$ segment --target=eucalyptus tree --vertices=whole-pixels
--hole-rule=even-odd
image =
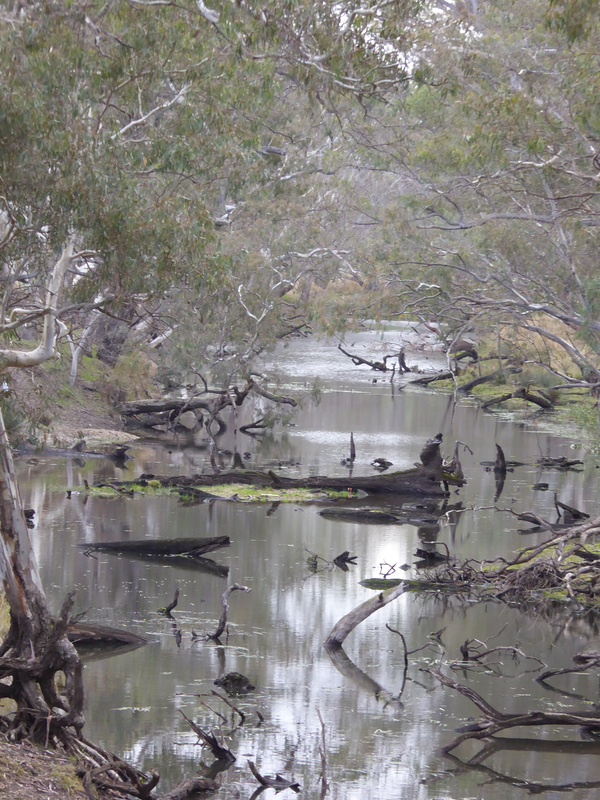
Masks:
[[[229,45],[220,48],[210,22],[195,8],[90,3],[3,5],[0,32],[0,252],[2,275],[0,364],[6,378],[11,370],[35,366],[55,356],[58,339],[76,315],[111,306],[115,315],[127,308],[142,309],[158,304],[170,287],[186,284],[192,292],[209,291],[219,282],[222,269],[215,249],[211,186],[227,166],[231,177],[258,136],[252,115],[243,115],[257,104],[270,70],[252,59],[233,64]],[[80,661],[65,635],[73,598],[68,599],[56,625],[52,622],[28,536],[6,432],[0,422],[1,475],[0,480],[0,576],[11,611],[10,631],[0,649],[0,670],[13,679],[0,687],[0,695],[16,700],[15,730],[42,729],[52,737],[83,726],[83,697]],[[64,694],[58,691],[55,677],[58,671],[66,676]]]
[[[293,235],[277,250],[254,237],[254,254],[244,255],[220,242],[231,207],[241,208],[247,186],[288,176],[269,177],[269,159],[283,149],[269,110],[291,90],[307,92],[335,117],[338,97],[372,102],[406,80],[403,56],[416,3],[388,0],[355,5],[268,0],[259,7],[243,2],[214,4],[144,0],[75,3],[0,3],[0,264],[2,283],[0,302],[0,367],[7,380],[11,370],[33,367],[55,356],[59,338],[89,324],[89,314],[107,313],[140,323],[150,312],[171,311],[170,302],[185,295],[200,325],[220,336],[212,352],[223,353],[241,319],[247,322],[241,340],[255,351],[263,322],[303,273],[290,257]],[[68,597],[57,621],[51,618],[26,527],[6,431],[0,415],[0,578],[10,606],[10,631],[0,647],[1,696],[17,702],[12,726],[18,735],[34,730],[48,741],[82,729],[83,690],[80,661],[65,635],[74,598]],[[65,675],[64,690],[58,690],[56,674]],[[299,261],[311,253],[298,251]]]
[[[505,0],[499,3],[436,4],[439,12],[429,18],[429,34],[422,39],[419,68],[428,76],[426,84],[414,84],[402,103],[391,103],[378,121],[381,128],[392,125],[401,108],[402,124],[397,127],[400,148],[392,143],[377,145],[376,154],[399,179],[397,221],[387,228],[388,291],[396,297],[395,311],[439,322],[450,340],[473,328],[489,329],[493,325],[512,342],[529,342],[538,348],[538,360],[572,383],[596,384],[600,352],[600,337],[597,257],[600,222],[599,188],[600,156],[599,25],[590,3]],[[563,360],[548,357],[562,351]]]

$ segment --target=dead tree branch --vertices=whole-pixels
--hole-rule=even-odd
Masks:
[[[207,638],[215,640],[219,638],[224,631],[227,623],[228,611],[229,607],[228,600],[230,594],[237,589],[246,592],[248,592],[252,590],[248,587],[237,584],[235,584],[228,587],[222,595],[222,602],[223,610],[219,622],[215,631],[213,634],[207,636]]]
[[[225,761],[234,762],[236,758],[229,748],[219,742],[214,734],[209,734],[204,731],[195,723],[180,709],[180,712],[193,731],[205,745],[209,747],[216,759]]]
[[[461,735],[443,748],[443,752],[447,753],[456,748],[459,744],[468,739],[482,739],[491,737],[500,732],[515,727],[526,727],[550,725],[558,725],[577,726],[585,728],[600,728],[600,712],[550,712],[536,711],[520,713],[503,713],[494,708],[480,695],[469,687],[454,681],[444,675],[436,667],[426,670],[445,686],[454,689],[474,703],[482,713],[482,719],[462,729]]]
[[[277,791],[287,788],[289,788],[296,792],[299,792],[301,787],[298,783],[290,781],[277,774],[274,776],[265,776],[261,775],[255,765],[253,761],[248,761],[248,765],[252,773],[258,782],[265,788],[273,788]]]
[[[391,602],[404,593],[408,589],[407,584],[401,583],[399,585],[368,600],[351,611],[339,620],[334,627],[325,641],[324,646],[329,649],[335,649],[341,647],[345,639],[355,628],[359,624],[378,610]]]

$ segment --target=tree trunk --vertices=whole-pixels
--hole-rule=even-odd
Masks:
[[[0,675],[13,678],[11,682],[0,684],[0,697],[11,698],[16,702],[17,710],[12,726],[15,738],[32,733],[43,741],[72,725],[78,733],[83,725],[83,691],[81,663],[74,647],[66,635],[74,594],[67,596],[59,619],[53,619],[44,593],[24,514],[11,451],[2,416],[0,411],[0,578],[10,609],[10,625],[8,633],[0,648]],[[54,679],[59,671],[65,675],[65,694],[60,696]]]

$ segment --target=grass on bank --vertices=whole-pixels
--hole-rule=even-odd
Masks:
[[[511,374],[506,370],[503,376],[496,376],[493,380],[479,384],[466,392],[465,397],[472,397],[482,404],[485,402],[517,390],[525,388],[536,394],[542,394],[551,400],[555,406],[550,410],[544,410],[521,398],[512,398],[489,408],[490,412],[501,413],[525,414],[534,418],[542,416],[551,416],[554,425],[568,427],[575,426],[595,435],[597,434],[600,418],[597,400],[589,391],[582,389],[559,390],[554,388],[562,381],[541,367],[524,367],[521,373]],[[486,369],[474,363],[456,376],[456,381],[450,379],[437,381],[429,387],[437,391],[452,392],[461,388],[475,378],[497,372],[497,362],[488,362]]]

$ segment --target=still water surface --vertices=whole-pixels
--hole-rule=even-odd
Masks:
[[[254,505],[232,502],[183,506],[174,498],[87,499],[77,492],[67,501],[65,489],[104,477],[134,478],[142,473],[187,474],[210,469],[206,448],[139,443],[123,472],[105,459],[63,459],[41,456],[35,465],[23,457],[18,464],[25,504],[37,509],[36,526],[32,533],[45,587],[56,611],[69,589],[77,587],[77,611],[87,610],[87,619],[129,629],[150,639],[146,647],[110,658],[85,662],[87,735],[145,770],[159,769],[163,792],[213,760],[184,722],[180,709],[205,729],[230,731],[231,710],[210,694],[214,679],[230,671],[242,672],[257,688],[251,695],[234,700],[247,718],[227,741],[238,760],[221,778],[220,798],[250,798],[257,786],[246,765],[252,759],[263,774],[279,773],[301,784],[303,798],[324,797],[321,749],[326,761],[327,797],[339,800],[405,798],[498,798],[527,796],[533,788],[548,797],[596,798],[600,751],[571,732],[548,730],[527,733],[529,746],[511,739],[476,769],[466,769],[438,753],[459,726],[479,713],[466,699],[440,686],[423,668],[434,665],[473,687],[501,710],[587,708],[599,700],[597,674],[569,676],[554,682],[563,693],[551,693],[534,682],[536,661],[502,657],[492,670],[452,668],[463,640],[476,638],[497,645],[515,645],[555,669],[570,666],[571,656],[597,631],[594,618],[536,617],[499,603],[477,604],[435,594],[406,594],[362,623],[345,642],[346,659],[335,664],[321,645],[337,619],[373,595],[358,582],[395,566],[394,577],[417,576],[414,553],[420,535],[436,535],[457,559],[491,559],[537,541],[538,534],[523,536],[511,511],[531,510],[554,521],[553,497],[597,515],[598,460],[585,446],[484,413],[465,401],[455,407],[450,397],[388,383],[365,367],[356,368],[328,342],[296,340],[277,359],[283,390],[304,400],[293,422],[262,438],[240,437],[239,450],[250,453],[249,465],[273,467],[286,475],[348,474],[340,459],[348,453],[351,430],[358,450],[353,475],[372,474],[374,457],[388,458],[397,469],[413,465],[425,440],[442,430],[445,456],[451,456],[455,441],[467,443],[473,452],[460,451],[467,483],[449,502],[462,502],[465,513],[441,518],[438,532],[417,522],[440,511],[434,505],[413,509],[414,525],[370,525],[328,520],[318,515],[320,505]],[[112,556],[86,557],[77,544],[102,540],[225,535],[231,537],[231,546],[210,555],[228,570],[228,577]],[[400,331],[391,329],[385,337],[364,333],[347,342],[348,348],[369,358],[398,350]],[[495,502],[495,479],[479,463],[494,458],[496,441],[510,458],[528,464],[509,473],[501,497]],[[231,583],[247,585],[252,592],[231,594],[228,636],[219,645],[201,637],[216,628],[222,591]],[[307,550],[329,560],[347,549],[358,559],[348,572],[335,568],[309,572]],[[542,471],[532,464],[541,454],[583,459],[582,472]],[[404,655],[399,637],[386,629],[386,623],[404,634],[410,652],[432,642],[428,635],[443,628],[443,650],[433,644],[412,654],[404,683]],[[407,361],[425,368],[445,366],[442,356],[408,352]],[[181,592],[173,623],[155,612],[170,601],[177,586]],[[318,377],[322,393],[319,404],[312,399],[311,388]],[[457,753],[468,760],[478,749],[465,744]],[[550,484],[548,492],[533,492],[531,486],[541,480]],[[222,446],[234,446],[229,433]],[[227,718],[226,724],[206,704]]]

